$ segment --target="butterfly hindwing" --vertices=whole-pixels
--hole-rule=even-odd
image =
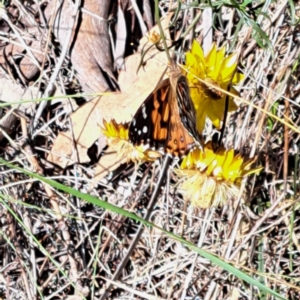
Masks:
[[[194,139],[189,133],[186,128],[182,124],[179,116],[174,114],[171,114],[170,128],[168,134],[168,141],[166,147],[166,151],[171,154],[175,156],[182,156],[184,155],[195,146],[195,142]]]
[[[196,145],[195,140],[189,129],[195,118],[193,103],[192,108],[182,109],[189,105],[188,100],[193,101],[185,96],[189,96],[188,86],[186,84],[186,90],[185,87],[180,87],[179,82],[181,81],[177,80],[175,85],[176,89],[174,87],[172,90],[172,94],[170,94],[169,102],[171,107],[171,114],[169,124],[169,129],[168,142],[166,146],[167,152],[172,154],[176,156],[180,156],[184,155]],[[182,76],[184,80],[186,78]],[[181,79],[181,76],[178,78]],[[188,110],[188,113],[185,111]],[[182,88],[184,89],[181,91]]]

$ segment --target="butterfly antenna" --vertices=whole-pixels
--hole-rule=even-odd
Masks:
[[[162,169],[160,175],[157,181],[155,189],[152,194],[149,204],[147,208],[147,212],[144,218],[144,220],[148,220],[150,217],[152,213],[154,207],[157,201],[158,196],[160,192],[160,189],[164,181],[171,162],[172,161],[172,157],[168,154],[164,157]],[[141,223],[140,225],[137,232],[135,237],[130,246],[127,253],[118,267],[113,277],[110,281],[112,282],[118,280],[120,276],[122,271],[128,262],[130,257],[136,246],[144,230],[145,226]],[[109,292],[112,285],[110,282],[104,293],[100,298],[100,300],[105,300],[108,295]]]

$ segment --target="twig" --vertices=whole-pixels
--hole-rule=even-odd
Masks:
[[[63,44],[61,53],[55,68],[50,78],[49,82],[45,91],[44,94],[45,97],[49,97],[54,88],[54,84],[59,73],[61,69],[61,67],[69,49],[71,38],[73,34],[73,30],[76,26],[76,24],[78,20],[78,12],[80,8],[81,2],[80,0],[76,0],[74,6],[74,11],[72,17],[71,15],[70,29],[67,34],[65,39],[65,43]],[[39,106],[36,113],[33,124],[33,128],[35,128],[42,113],[47,103],[48,102],[42,101]]]
[[[15,26],[11,21],[8,15],[7,16],[7,11],[3,8],[1,8],[0,11],[0,19],[2,19],[6,21],[11,29],[12,29],[14,33],[26,51],[28,55],[32,60],[35,65],[41,70],[40,64],[32,53],[30,48],[25,42],[18,31],[15,27]]]
[[[245,239],[236,249],[232,255],[230,256],[229,260],[233,260],[234,257],[238,254],[241,249],[249,240],[253,235],[269,216],[272,212],[282,200],[285,196],[283,193],[282,196],[277,199],[270,208],[266,210],[264,216],[259,220],[256,223]]]
[[[145,24],[142,16],[138,6],[136,2],[136,0],[131,0],[131,3],[134,10],[138,19],[142,33],[142,35],[145,35],[147,31],[147,28]]]

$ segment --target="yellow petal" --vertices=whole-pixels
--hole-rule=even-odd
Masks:
[[[213,68],[209,68],[209,71],[207,75],[216,81],[217,81],[220,76],[219,76],[223,71],[223,63],[226,49],[225,44],[221,49],[217,50],[216,55],[216,60],[214,65]]]
[[[221,77],[220,80],[222,80],[224,82],[230,82],[233,76],[233,74],[236,70],[237,64],[237,53],[234,53],[223,60],[221,67],[221,71],[220,73]]]
[[[200,192],[197,196],[196,194],[193,199],[192,200],[192,204],[198,207],[203,208],[207,208],[211,206],[212,204],[213,197],[215,192],[216,184],[214,180],[210,178],[207,178],[202,185]],[[195,196],[196,196],[198,197],[196,198]]]
[[[226,170],[226,173],[224,169],[224,173],[225,179],[229,180],[234,182],[237,178],[241,176],[241,167],[243,163],[243,160],[238,154],[234,159],[232,163]]]
[[[222,128],[221,127],[221,120],[223,120],[224,114],[224,106],[221,101],[218,101],[217,104],[219,103],[219,106],[212,102],[211,107],[208,111],[207,109],[207,114],[208,118],[212,121],[213,125],[218,129]]]
[[[197,61],[194,55],[190,53],[186,53],[186,67],[188,71],[186,75],[188,82],[193,82],[195,78],[195,75],[198,76],[199,70]]]
[[[224,149],[225,148],[220,148],[217,152],[216,158],[218,170],[214,170],[214,175],[216,171],[216,174],[219,174],[223,172],[224,164],[227,158],[228,153],[229,152]]]
[[[186,54],[186,69],[188,70],[187,74],[187,78],[189,82],[189,83],[198,84],[199,84],[199,82],[198,78],[202,78],[204,77],[206,72],[205,69],[205,65],[202,59],[201,59],[197,56],[189,52],[187,53]]]
[[[231,150],[226,151],[226,158],[224,162],[223,167],[226,171],[227,167],[228,169],[229,167],[233,161],[234,157],[234,149],[229,149]]]
[[[218,72],[214,70],[219,69],[217,65],[218,64],[217,59],[217,50],[215,42],[214,44],[213,42],[212,46],[211,50],[210,50],[205,59],[206,63],[206,66],[207,76],[214,80],[217,80],[217,77],[215,76]]]
[[[197,127],[198,132],[203,132],[204,128],[205,128],[206,114],[204,110],[202,112],[201,109],[197,109],[199,110],[196,110],[196,115],[197,121],[196,119]]]
[[[244,74],[236,72],[232,80],[232,84],[236,84],[235,85],[239,83],[244,80],[245,77]]]
[[[198,42],[194,39],[194,40],[192,44],[191,52],[193,55],[197,55],[203,62],[204,60],[204,54],[202,48]]]
[[[247,170],[243,170],[242,174],[241,176],[243,177],[248,176],[255,173],[257,174],[261,172],[260,171],[264,169],[263,167],[256,167],[258,168]]]
[[[217,51],[217,61],[221,62],[224,58],[225,56],[226,51],[226,47],[224,44],[223,47]]]
[[[216,63],[217,53],[217,48],[215,43],[213,43],[209,52],[205,58],[206,63],[210,68],[214,67]]]

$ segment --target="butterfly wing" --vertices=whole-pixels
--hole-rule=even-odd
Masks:
[[[189,133],[195,140],[196,144],[201,147],[201,138],[197,130],[196,119],[196,111],[192,100],[190,96],[190,93],[188,84],[185,76],[181,75],[180,75],[177,81],[176,93],[178,109],[179,109],[179,115],[182,123]]]
[[[169,128],[168,135],[167,143],[165,147],[167,153],[169,153],[174,156],[178,156],[180,157],[184,155],[193,148],[196,144],[194,139],[187,130],[182,123],[179,115],[172,112],[170,118]]]
[[[169,98],[168,104],[169,102],[171,109],[168,136],[168,142],[166,147],[166,151],[176,156],[180,156],[184,155],[193,148],[194,148],[196,144],[200,145],[200,138],[196,128],[196,112],[192,101],[189,95],[189,88],[186,79],[183,75],[181,75],[175,79],[175,85],[173,81],[172,95],[171,92]]]
[[[129,127],[129,140],[135,145],[147,144],[158,151],[162,150],[174,156],[180,156],[184,155],[196,145],[201,145],[200,138],[196,128],[196,114],[194,106],[189,94],[189,89],[186,78],[182,75],[180,71],[176,70],[176,72],[168,79],[163,80],[154,91],[148,97],[137,111]]]
[[[164,79],[157,87],[157,88],[153,91],[139,108],[130,124],[129,129],[129,139],[134,145],[147,144],[151,147],[157,150],[164,149],[168,135],[169,121],[170,114],[169,113],[170,107],[168,104],[168,99],[171,89],[169,79]]]

